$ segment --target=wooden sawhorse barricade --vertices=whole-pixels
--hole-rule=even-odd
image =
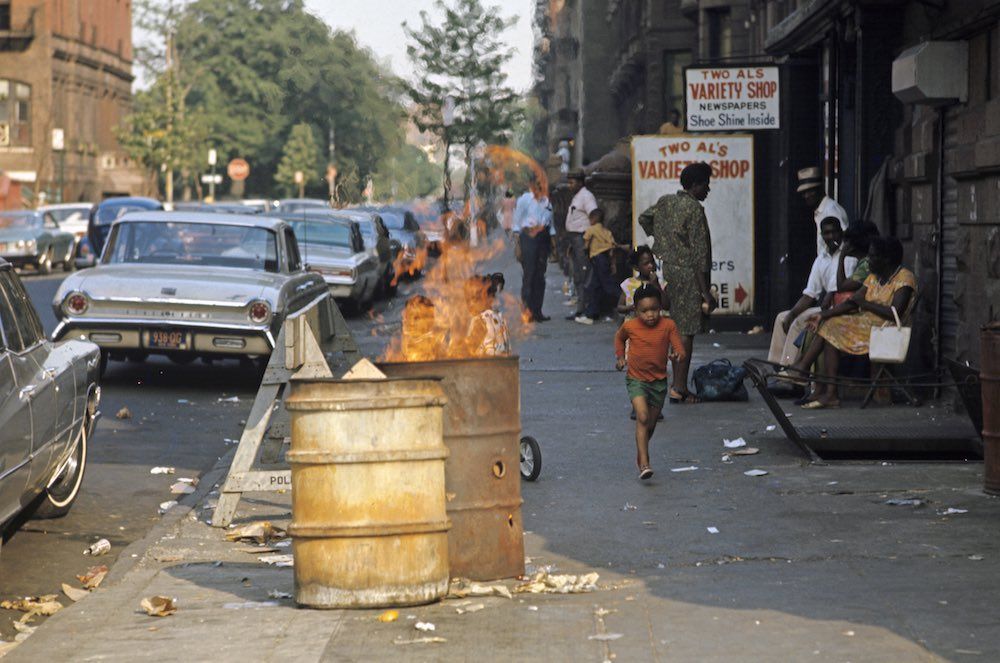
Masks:
[[[283,462],[279,465],[283,443],[290,433],[288,415],[282,407],[286,386],[293,375],[305,378],[334,377],[334,368],[340,372],[356,363],[361,357],[357,346],[336,303],[327,295],[323,295],[301,310],[287,317],[282,326],[249,415],[227,477],[223,485],[211,523],[215,527],[228,527],[234,518],[242,494],[248,492],[273,492],[291,488],[291,472]],[[260,462],[280,468],[271,470],[253,469]]]

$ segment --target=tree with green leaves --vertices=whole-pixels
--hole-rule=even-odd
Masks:
[[[292,127],[289,137],[284,147],[283,154],[277,168],[275,176],[275,181],[284,186],[285,190],[290,193],[297,190],[299,197],[303,197],[305,187],[319,180],[320,152],[312,129],[308,123],[303,122]],[[301,173],[299,181],[297,182],[296,173]]]
[[[407,200],[424,197],[436,192],[440,186],[442,171],[441,167],[431,162],[423,149],[411,144],[404,144],[399,150],[386,157],[380,164],[373,178],[374,197],[381,201]]]
[[[436,23],[425,10],[420,13],[421,25],[416,27],[403,24],[409,43],[407,53],[416,70],[416,80],[408,86],[407,93],[415,105],[414,121],[418,128],[445,138],[446,130],[442,109],[447,97],[453,98],[455,107],[454,122],[447,130],[447,140],[464,146],[467,164],[471,164],[473,149],[480,143],[507,143],[524,112],[518,94],[508,85],[503,66],[513,57],[513,50],[506,45],[502,34],[517,22],[517,16],[503,17],[500,6],[484,6],[480,0],[436,0],[435,8],[443,17]],[[468,196],[471,183],[467,178],[465,191]]]

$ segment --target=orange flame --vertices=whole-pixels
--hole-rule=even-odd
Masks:
[[[472,247],[465,243],[448,243],[437,261],[430,265],[422,284],[424,295],[416,295],[408,300],[403,311],[401,331],[391,339],[390,343],[380,360],[385,361],[423,361],[466,358],[481,356],[480,343],[483,335],[474,331],[479,328],[472,322],[493,304],[487,292],[488,286],[484,281],[475,277],[484,275],[486,262],[502,253],[506,248],[505,237],[501,236],[481,247]],[[508,312],[505,321],[512,340],[521,339],[529,333],[533,325],[521,316],[520,301],[511,293],[501,290],[496,297],[496,308]]]

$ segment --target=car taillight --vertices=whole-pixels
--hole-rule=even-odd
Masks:
[[[268,303],[264,301],[256,301],[251,303],[248,314],[250,321],[259,324],[267,323],[271,317],[271,309]]]
[[[72,315],[80,315],[86,312],[89,305],[89,301],[84,293],[75,292],[69,294],[64,300],[63,308],[66,313]]]

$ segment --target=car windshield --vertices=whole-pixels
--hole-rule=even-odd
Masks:
[[[127,213],[134,211],[145,211],[147,208],[140,206],[123,204],[121,205],[103,205],[98,208],[95,219],[96,224],[101,225],[105,225],[110,224]]]
[[[399,230],[404,228],[404,215],[392,212],[382,212],[381,216],[387,228]]]
[[[105,262],[115,264],[127,263],[168,264],[246,268],[277,272],[278,266],[275,234],[268,229],[237,225],[169,222],[123,222],[119,225],[105,254]]]
[[[86,219],[90,209],[89,207],[82,207],[80,208],[64,208],[50,209],[49,212],[59,224],[78,221]]]
[[[300,244],[311,244],[352,248],[350,227],[339,223],[333,223],[318,221],[303,221],[291,221],[290,224]]]
[[[18,211],[16,212],[4,212],[0,213],[0,229],[5,228],[31,228],[41,226],[41,217],[30,211]]]
[[[313,209],[326,209],[329,207],[322,202],[310,201],[285,201],[280,206],[280,211],[285,213]]]

